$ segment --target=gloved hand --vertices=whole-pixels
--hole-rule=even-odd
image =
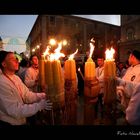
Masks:
[[[42,99],[40,102],[40,108],[43,109],[48,110],[52,110],[52,102],[51,104],[50,100],[48,100]]]
[[[46,102],[45,109],[48,110],[52,110],[52,102],[49,101],[51,100],[46,100],[45,104]]]

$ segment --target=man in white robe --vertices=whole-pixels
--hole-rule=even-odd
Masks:
[[[136,50],[135,50],[129,55],[129,59],[128,59],[130,67],[128,68],[125,74],[122,78],[122,80],[134,83],[139,83],[140,81],[140,52]],[[126,87],[121,85],[120,83],[119,86],[117,88],[117,93],[119,93],[119,97],[120,95],[122,100],[124,100],[120,102],[123,103],[124,103],[125,98],[126,99],[125,104],[121,104],[125,107],[123,108],[126,108],[132,93],[132,92],[123,92],[124,91],[125,91]],[[126,103],[127,101],[127,105]],[[121,92],[122,90],[122,93]]]
[[[104,87],[104,57],[102,56],[98,56],[97,60],[98,68],[97,66],[95,73],[96,71],[96,77],[99,81],[100,87],[100,91],[98,96],[98,100],[95,107],[96,113],[97,115],[99,111],[99,107],[101,111],[101,113],[100,111],[102,119],[103,117],[103,101]]]
[[[26,117],[29,117],[36,114],[39,111],[43,109],[50,110],[52,107],[52,103],[49,102],[49,100],[46,100],[46,94],[44,93],[37,93],[35,94],[28,89],[17,75],[15,75],[15,71],[17,71],[19,66],[18,62],[14,54],[15,53],[10,52],[2,51],[0,53],[0,68],[2,69],[2,73],[0,76],[0,124],[5,122],[11,125],[22,125],[26,124]]]
[[[125,107],[125,118],[127,122],[131,125],[140,125],[140,83],[134,83],[122,80],[123,79],[118,78],[117,80],[119,83],[123,88],[121,89],[122,91],[120,93],[125,95],[120,97],[122,98],[121,101],[122,103]],[[129,95],[130,95],[129,99],[127,96],[127,94],[128,94]],[[124,93],[128,93],[126,94]],[[127,97],[128,99],[127,101]],[[118,92],[119,94],[119,91]]]
[[[24,82],[29,89],[34,92],[38,92],[38,88],[39,74],[38,63],[39,65],[38,58],[36,55],[34,55],[30,57],[31,66],[28,68],[26,70]]]

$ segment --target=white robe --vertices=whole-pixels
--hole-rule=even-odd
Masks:
[[[132,66],[128,68],[125,74],[122,78],[123,80],[127,81],[136,82],[140,82],[140,64],[137,65],[133,67],[134,66]]]
[[[129,104],[126,110],[126,120],[130,123],[128,124],[135,125],[140,125],[140,84],[134,84],[134,88],[132,89],[134,89],[132,93],[131,100],[130,98]]]
[[[126,120],[127,120],[129,124],[134,125],[140,125],[140,83],[139,83],[124,81],[120,79],[118,79],[118,81],[122,87],[120,88],[119,86],[118,92],[119,90],[123,90],[119,93],[119,91],[118,94],[123,94],[119,96],[121,96],[121,103],[125,108]],[[127,100],[128,97],[128,102]]]
[[[122,80],[117,80],[119,81],[119,85],[117,87],[117,94],[121,101],[121,103],[125,110],[127,108],[129,101],[132,95],[132,90],[133,90],[131,86],[132,84],[130,83],[139,83],[140,81],[140,64],[137,65],[133,67],[134,66],[132,66],[128,68],[125,74],[122,78]]]
[[[99,68],[101,67],[97,67],[96,70],[96,78],[99,80],[100,88],[101,86],[100,93],[104,93],[104,67]]]
[[[15,85],[4,75],[2,73],[0,76],[0,120],[7,122],[13,125],[21,125],[26,123],[26,118],[35,114],[40,110],[42,109],[42,105],[41,102],[36,102],[40,100],[40,97],[37,95],[40,94],[42,93],[38,93],[36,94],[30,91],[29,90],[24,84],[19,77],[15,75],[9,77],[14,81]]]
[[[35,81],[39,79],[39,70],[37,69],[35,69],[31,67],[30,67],[28,68],[27,69],[25,75],[25,81],[24,82],[29,89],[34,92],[37,92],[38,91],[38,87],[35,83]]]

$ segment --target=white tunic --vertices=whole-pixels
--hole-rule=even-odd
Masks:
[[[119,83],[121,84],[123,88],[122,89],[120,88],[121,89],[123,94],[125,95],[123,96],[122,97],[121,103],[122,102],[121,104],[127,109],[125,111],[126,117],[125,117],[129,124],[134,125],[140,125],[140,84],[138,83],[131,82],[120,80],[122,79],[119,79]],[[127,95],[128,94],[132,96],[131,97],[129,101],[127,103],[127,101],[124,97],[128,98]],[[127,94],[125,94],[126,92]]]
[[[137,64],[139,65],[129,67],[126,72],[124,76],[121,78],[126,81],[136,82],[140,82],[140,64]]]
[[[101,67],[97,67],[96,70],[96,78],[99,80],[100,88],[101,86],[100,93],[102,93],[104,92],[104,67],[99,68]]]
[[[121,85],[121,82],[117,88],[117,93],[121,98],[121,102],[124,107],[125,108],[126,108],[129,102],[130,97],[131,99],[132,93],[130,88],[128,83],[138,83],[140,82],[140,64],[137,64],[139,65],[129,67],[126,72],[124,76],[123,75],[122,80],[128,82],[127,84],[125,84]],[[130,90],[128,90],[129,88]],[[131,87],[131,84],[130,85]]]
[[[42,105],[41,102],[37,102],[39,99],[38,94],[40,94],[40,93],[34,94],[34,93],[29,91],[29,90],[24,84],[19,77],[15,75],[11,76],[10,77],[15,84],[15,85],[3,74],[1,74],[0,77],[0,120],[7,122],[13,125],[21,125],[26,123],[26,118],[35,114],[40,110],[42,109]],[[37,103],[35,103],[36,101]],[[30,104],[31,103],[33,104]]]
[[[35,81],[39,79],[39,70],[37,69],[32,68],[34,67],[31,67],[27,68],[25,75],[25,81],[24,82],[29,89],[34,92],[35,92],[39,91],[37,89],[38,87],[35,83]]]

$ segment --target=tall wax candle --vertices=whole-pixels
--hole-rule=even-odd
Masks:
[[[62,72],[61,65],[59,58],[60,57],[65,55],[59,52],[61,48],[60,47],[62,46],[58,45],[60,46],[55,50],[55,53],[53,53],[49,54],[48,60],[45,63],[46,79],[46,83],[48,87],[48,90],[47,90],[49,98],[50,98],[53,103],[54,107],[54,108],[59,107],[63,104],[64,106],[64,83],[63,76]]]
[[[73,59],[75,54],[78,52],[78,48],[75,53],[71,54],[68,60],[66,60],[64,66],[64,71],[65,83],[66,95],[69,91],[70,93],[73,97],[75,97],[75,93],[77,92],[77,85],[78,81],[76,71],[76,64],[74,59]]]
[[[76,64],[74,58],[73,60],[74,55],[78,52],[78,48],[75,53],[71,55],[70,55],[69,59],[65,61],[64,69],[65,71],[65,79],[72,80],[76,79]]]
[[[111,48],[111,50],[106,50],[106,60],[103,62],[105,62],[104,65],[104,76],[106,77],[110,77],[115,78],[116,74],[116,65],[113,58],[113,54],[115,53],[114,49]]]
[[[106,53],[106,60],[104,62],[104,79],[105,77],[104,82],[104,103],[106,104],[110,104],[114,102],[115,102],[116,98],[116,79],[115,81],[116,73],[116,66],[114,61],[113,56],[115,52],[116,51],[112,48],[109,50],[108,48],[105,53]]]
[[[41,55],[41,57],[39,61],[39,84],[41,87],[42,88],[46,85],[45,76],[45,64],[44,55]]]
[[[89,57],[86,62],[85,65],[85,79],[89,79],[89,80],[94,78],[95,76],[95,64],[93,60],[92,59],[92,55],[95,47],[91,42],[90,44],[90,52]],[[95,44],[95,41],[94,42]]]
[[[95,64],[93,60],[91,59],[93,58],[88,58],[85,64],[85,79],[89,79],[89,80],[94,78],[95,76]]]

